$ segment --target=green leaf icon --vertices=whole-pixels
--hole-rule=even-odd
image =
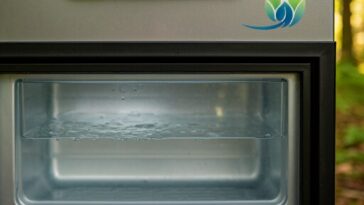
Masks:
[[[272,4],[268,1],[266,1],[265,6],[265,10],[267,15],[272,21],[276,21],[276,16],[275,12],[276,13],[275,9]]]
[[[277,22],[272,25],[267,25],[261,26],[242,24],[245,26],[252,29],[261,30],[271,30],[286,27],[290,27],[298,23],[302,18],[304,14],[306,5],[306,0],[265,0],[264,8],[266,13],[270,20]]]
[[[280,6],[281,2],[281,0],[266,0],[266,4],[270,4],[273,8],[275,10]]]
[[[293,19],[290,25],[291,26],[292,26],[298,23],[302,18],[304,14],[305,10],[306,4],[305,0],[300,0],[296,6],[295,8],[294,6],[295,12],[295,14]]]
[[[293,10],[297,10],[296,9],[300,4],[304,3],[304,0],[288,0],[289,4],[292,6]]]
[[[268,17],[273,21],[278,21],[277,17],[278,11],[279,8],[284,6],[284,4],[289,5],[293,12],[293,16],[289,23],[287,25],[292,26],[299,22],[303,16],[305,9],[305,0],[266,0],[265,3],[265,10]]]

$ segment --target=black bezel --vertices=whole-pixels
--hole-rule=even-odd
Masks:
[[[239,72],[268,73],[298,73],[301,79],[301,102],[300,112],[301,128],[300,151],[300,191],[299,198],[300,204],[308,205],[317,204],[327,205],[334,204],[335,176],[335,60],[335,43],[331,42],[313,43],[276,43],[258,42],[244,43],[238,42],[210,43],[194,42],[166,43],[143,43],[87,42],[57,43],[0,43],[0,73],[120,73],[211,73],[235,73]]]

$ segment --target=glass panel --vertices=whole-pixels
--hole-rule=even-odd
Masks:
[[[287,143],[285,125],[286,121],[287,81],[280,78],[254,77],[243,75],[153,75],[130,75],[119,80],[87,80],[80,75],[80,80],[21,79],[16,82],[17,104],[16,128],[17,132],[17,159],[18,198],[25,204],[88,204],[93,203],[112,204],[158,202],[238,202],[249,204],[253,201],[265,204],[275,204],[284,200],[286,196],[286,161]]]

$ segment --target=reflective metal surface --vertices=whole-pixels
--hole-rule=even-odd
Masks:
[[[311,42],[334,41],[333,23],[334,17],[334,0],[306,0],[306,9],[302,20],[295,26],[266,31],[256,30],[247,28],[242,24],[259,25],[271,25],[275,23],[269,19],[264,9],[265,0],[51,0],[2,0],[0,10],[0,41],[90,41],[218,41],[307,41]]]

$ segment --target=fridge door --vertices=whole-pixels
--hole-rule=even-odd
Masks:
[[[54,204],[60,205],[73,204],[257,204],[293,204],[297,203],[298,181],[298,115],[299,89],[297,76],[293,74],[139,74],[117,75],[14,75],[15,85],[15,116],[16,154],[15,158],[16,176],[16,199],[19,204],[29,205]]]

